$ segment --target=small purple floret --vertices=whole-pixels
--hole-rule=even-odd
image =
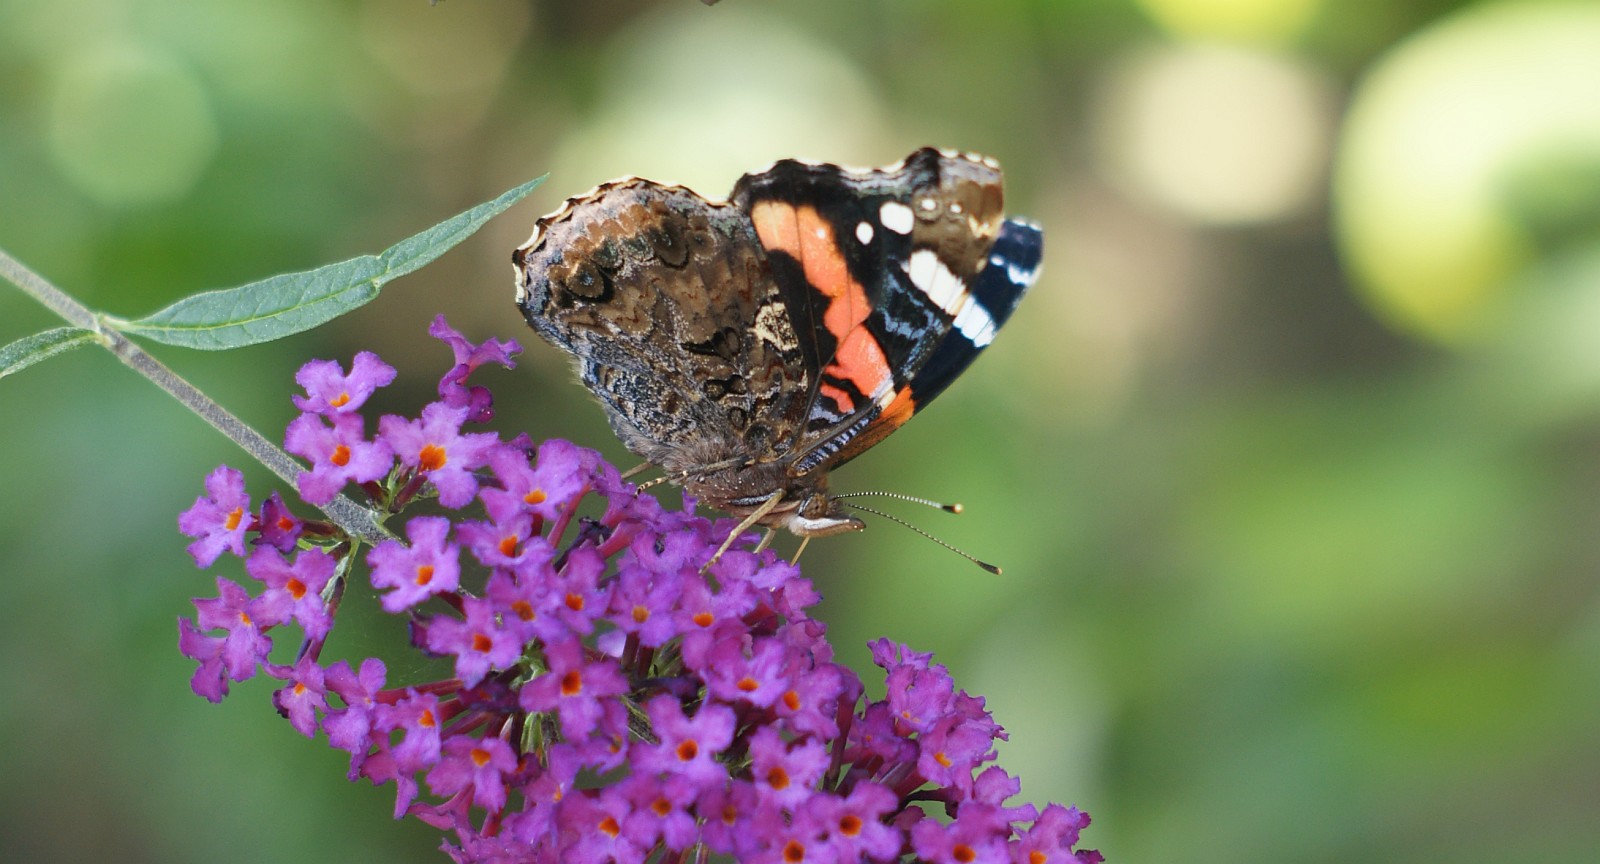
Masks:
[[[197,498],[193,506],[179,515],[178,525],[181,532],[198,539],[187,547],[199,568],[209,567],[225,551],[244,557],[246,531],[251,527],[250,499],[245,492],[242,473],[221,465],[205,479],[206,496]]]
[[[396,376],[396,371],[372,353],[364,351],[357,354],[351,363],[351,372],[346,376],[338,363],[332,361],[314,360],[307,363],[297,372],[295,379],[306,391],[306,396],[293,396],[292,400],[299,411],[330,417],[357,412],[376,389],[388,385]]]
[[[410,546],[395,540],[383,541],[367,555],[371,585],[378,589],[395,589],[382,596],[382,607],[386,612],[398,613],[421,603],[434,595],[453,592],[458,589],[460,572],[458,547],[449,541],[450,521],[442,517],[418,516],[406,524],[406,531]]]
[[[289,425],[285,437],[285,449],[310,461],[312,468],[297,477],[297,486],[302,498],[309,503],[319,505],[331,501],[346,484],[376,481],[387,475],[393,464],[393,454],[387,442],[381,440],[367,441],[364,436],[362,418],[358,415],[337,415],[329,422],[317,414],[302,414]]]
[[[521,351],[521,346],[514,340],[501,341],[491,338],[476,346],[448,325],[443,315],[438,315],[429,327],[428,334],[443,341],[452,349],[456,365],[440,379],[438,391],[441,401],[449,406],[466,409],[466,418],[471,422],[486,422],[493,417],[492,397],[487,388],[480,386],[466,387],[465,380],[476,368],[487,363],[495,363],[507,368],[513,368],[515,364],[511,358]]]
[[[468,418],[467,409],[433,402],[424,408],[420,420],[410,420],[392,415],[383,416],[379,422],[380,439],[389,446],[402,465],[415,470],[430,481],[438,491],[441,505],[458,510],[472,501],[478,490],[478,480],[474,472],[485,465],[489,454],[498,441],[492,433],[461,433],[461,426]]]

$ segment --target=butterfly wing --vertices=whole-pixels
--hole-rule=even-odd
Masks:
[[[1042,229],[1024,220],[1007,219],[1002,225],[983,267],[973,278],[968,287],[973,307],[983,313],[969,312],[965,321],[958,314],[954,326],[934,346],[926,361],[909,380],[909,395],[918,411],[940,393],[966,369],[1008,319],[1037,277],[1042,257]]]
[[[1042,237],[1037,228],[1004,219],[1000,169],[991,159],[925,148],[888,168],[864,172],[787,160],[738,181],[731,200],[747,212],[768,257],[778,289],[789,310],[808,368],[817,370],[790,470],[797,474],[828,470],[860,454],[904,423],[950,383],[988,343],[1031,282]],[[1029,252],[1035,264],[1016,270],[992,270],[992,250],[999,245],[1004,253]]]
[[[513,254],[518,276],[517,303],[530,325],[546,339],[574,355],[580,377],[600,401],[616,434],[633,453],[670,471],[694,471],[718,464],[748,462],[770,451],[774,440],[794,440],[803,419],[803,395],[813,387],[788,315],[745,213],[729,205],[710,203],[687,190],[632,178],[607,184],[540,220],[532,239]]]

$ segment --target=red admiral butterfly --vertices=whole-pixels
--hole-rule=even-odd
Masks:
[[[1043,235],[1033,224],[1003,217],[1001,168],[990,158],[926,148],[887,168],[861,171],[788,159],[739,179],[728,202],[711,202],[686,189],[629,177],[602,185],[539,220],[531,239],[515,251],[517,304],[535,331],[575,357],[580,378],[600,400],[617,435],[633,453],[662,468],[698,500],[743,519],[739,532],[757,523],[815,537],[864,528],[827,490],[827,474],[890,434],[947,387],[992,340],[1037,275]]]

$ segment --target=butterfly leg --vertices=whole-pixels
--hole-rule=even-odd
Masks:
[[[782,499],[783,490],[779,489],[771,494],[734,528],[713,555],[701,569],[700,573],[705,574],[731,546],[736,539],[774,509]]]
[[[645,471],[652,467],[652,463],[644,462],[629,469],[620,475],[622,479],[628,479]]]
[[[800,544],[790,562],[792,564],[796,564],[812,539],[810,535],[802,536]]]
[[[776,533],[775,529],[769,527],[764,534],[753,551],[758,554],[769,547]]]

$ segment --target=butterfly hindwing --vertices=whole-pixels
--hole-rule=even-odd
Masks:
[[[614,430],[633,453],[672,470],[688,468],[708,451],[726,458],[767,452],[777,441],[794,439],[800,420],[797,394],[810,390],[809,369],[799,353],[799,344],[744,214],[729,205],[713,205],[688,190],[631,178],[606,185],[541,221],[534,238],[517,252],[520,308],[534,330],[575,357],[580,378],[601,401]]]

